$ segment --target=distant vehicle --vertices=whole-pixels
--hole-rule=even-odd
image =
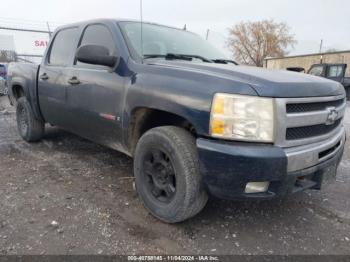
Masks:
[[[0,64],[0,96],[8,94],[7,93],[6,83],[7,77],[7,65],[5,64]]]
[[[0,77],[0,96],[2,96],[6,94],[7,94],[6,86],[6,82],[4,78]]]
[[[322,64],[316,64],[312,65],[308,72],[308,74],[309,74],[322,77],[336,81],[342,84],[345,88],[347,96],[347,100],[350,100],[350,76],[346,76],[346,74],[347,64],[329,64],[326,63]]]
[[[125,153],[134,159],[135,188],[144,205],[154,216],[169,223],[179,222],[194,216],[205,206],[209,194],[222,198],[235,199],[269,199],[308,189],[320,189],[322,185],[335,178],[337,167],[342,157],[346,137],[343,122],[346,107],[345,90],[340,83],[309,75],[237,65],[199,36],[184,30],[148,23],[143,24],[143,39],[141,39],[140,23],[133,21],[95,20],[61,27],[56,30],[40,65],[20,63],[11,63],[8,71],[8,88],[16,108],[18,131],[22,138],[29,142],[38,141],[44,136],[45,122],[61,127],[95,142]]]
[[[0,77],[1,77],[6,80],[7,78],[7,64],[0,64]]]

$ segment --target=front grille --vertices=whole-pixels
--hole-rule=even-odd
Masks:
[[[330,125],[321,124],[317,125],[299,127],[289,128],[287,128],[286,133],[286,140],[293,140],[309,138],[310,137],[321,136],[329,133],[338,127],[341,123],[342,119],[338,119],[334,124]]]
[[[300,113],[305,112],[320,111],[324,110],[329,107],[337,107],[341,106],[344,102],[344,98],[339,100],[322,102],[304,103],[299,103],[287,104],[286,107],[287,113]]]
[[[276,108],[276,130],[275,145],[287,148],[305,145],[319,142],[326,141],[343,130],[342,123],[346,107],[346,101],[344,95],[338,95],[340,96],[317,97],[287,98],[275,98]],[[335,117],[336,121],[331,125],[326,125],[327,121]],[[337,114],[332,110],[328,109],[334,107]]]

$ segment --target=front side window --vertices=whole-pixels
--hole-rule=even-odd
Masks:
[[[87,27],[84,32],[83,35],[80,45],[80,46],[89,45],[97,45],[105,47],[109,50],[109,54],[112,55],[115,51],[115,41],[114,41],[111,33],[106,26],[99,24],[95,24]],[[90,67],[96,67],[96,66],[76,61],[77,66],[78,65],[82,65]]]
[[[69,29],[64,29],[60,31],[56,34],[55,38],[51,47],[50,56],[49,54],[48,63],[51,65],[60,66],[64,66],[69,65],[72,55],[76,48],[77,39],[78,35],[78,29],[76,28],[67,28]]]
[[[317,66],[313,67],[310,71],[309,74],[316,76],[322,76],[323,70],[323,66]]]
[[[195,34],[187,31],[164,26],[144,23],[142,26],[143,44],[143,48],[141,48],[141,23],[137,22],[119,22],[120,26],[130,49],[134,51],[140,58],[143,55],[164,55],[171,54],[194,55],[203,57],[209,59],[226,59],[225,55],[215,48],[207,41]]]
[[[333,66],[330,66],[329,69],[328,73],[328,77],[332,77],[336,78],[337,77],[341,77],[343,73],[343,66],[337,65]]]

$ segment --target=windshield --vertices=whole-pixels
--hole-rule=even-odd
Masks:
[[[143,23],[143,55],[161,55],[165,56],[168,54],[173,54],[192,55],[210,59],[228,59],[220,51],[213,47],[210,43],[199,36],[193,33],[183,30],[158,25]],[[141,42],[141,23],[137,22],[119,22],[120,25],[129,47],[132,53],[142,57]]]

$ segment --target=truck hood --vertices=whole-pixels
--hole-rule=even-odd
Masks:
[[[191,71],[228,79],[232,79],[235,83],[240,82],[250,85],[256,92],[259,96],[266,97],[305,97],[328,96],[333,96],[345,94],[345,91],[342,85],[334,81],[302,73],[292,72],[284,70],[271,70],[262,68],[247,66],[237,66],[229,64],[201,63],[169,60],[162,60],[156,59],[147,61],[149,65],[155,65],[165,67],[170,67],[179,70]]]

